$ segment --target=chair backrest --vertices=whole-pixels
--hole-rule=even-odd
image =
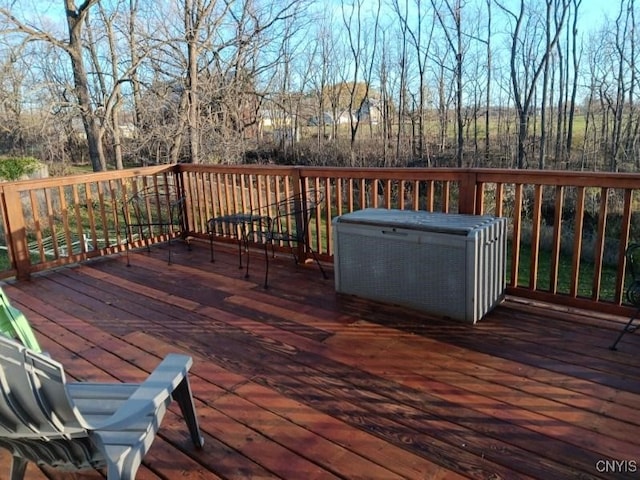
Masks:
[[[75,410],[66,390],[64,370],[61,364],[44,355],[37,353],[10,339],[0,336],[0,437],[11,439],[39,439],[46,440],[87,436],[83,423]]]
[[[626,251],[627,265],[628,270],[632,277],[633,281],[640,281],[640,244],[633,244],[629,245]]]
[[[123,216],[127,225],[140,228],[145,227],[150,230],[157,226],[157,233],[170,233],[175,226],[178,230],[182,230],[184,225],[184,215],[185,199],[174,185],[159,185],[145,188],[136,192],[131,196],[123,207]]]
[[[629,302],[636,307],[640,307],[640,244],[630,244],[626,251],[627,267],[628,271],[631,276],[631,281],[627,288],[626,295]]]
[[[41,348],[33,331],[27,319],[23,313],[11,305],[8,298],[2,288],[0,288],[0,333],[6,337],[18,340],[24,345],[34,351],[41,352]]]
[[[276,215],[272,220],[272,231],[276,240],[282,240],[306,243],[306,239],[308,232],[310,221],[316,208],[322,203],[323,197],[320,191],[314,189],[310,189],[305,192],[300,194],[294,195],[280,202],[276,206]]]

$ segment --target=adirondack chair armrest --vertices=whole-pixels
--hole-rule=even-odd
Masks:
[[[179,403],[184,418],[188,426],[192,440],[195,446],[202,447],[203,441],[199,428],[189,383],[187,378],[188,372],[193,362],[190,356],[169,353],[147,378],[113,414],[98,425],[92,425],[92,428],[99,430],[116,430],[120,428],[125,428],[133,420],[156,410],[171,397]]]

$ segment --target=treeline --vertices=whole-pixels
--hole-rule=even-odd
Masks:
[[[0,153],[32,155],[53,165],[87,162],[97,171],[131,165],[182,162],[205,163],[281,162],[307,164],[405,166],[495,166],[511,168],[557,168],[620,171],[636,171],[640,165],[640,122],[637,54],[638,22],[633,0],[608,2],[609,17],[587,9],[597,7],[582,0],[358,0],[339,2],[300,0],[165,0],[154,2],[138,0],[59,0],[52,2],[0,0],[0,105]]]

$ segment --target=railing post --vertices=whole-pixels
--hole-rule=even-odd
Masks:
[[[20,195],[17,189],[5,186],[3,199],[5,203],[6,223],[8,229],[6,233],[9,247],[15,264],[16,272],[16,278],[20,280],[27,280],[30,276],[31,264],[26,233],[26,228]]]
[[[192,199],[187,195],[190,190],[186,189],[185,173],[181,170],[179,165],[175,165],[172,170],[175,181],[178,198],[182,198],[185,200],[179,205],[180,211],[178,211],[180,223],[181,237],[183,240],[188,238],[191,234],[191,225],[189,212],[192,210]]]
[[[459,213],[464,214],[476,214],[476,203],[477,173],[470,171],[463,171],[459,186]]]

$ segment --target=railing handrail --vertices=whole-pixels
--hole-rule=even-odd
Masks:
[[[43,188],[73,185],[78,185],[89,182],[96,182],[113,180],[117,179],[132,178],[144,175],[145,176],[155,175],[165,172],[177,172],[176,165],[162,165],[160,166],[154,166],[102,172],[76,174],[58,177],[53,177],[34,179],[28,179],[11,182],[0,183],[0,189],[14,189],[18,191],[24,191],[39,188]]]

